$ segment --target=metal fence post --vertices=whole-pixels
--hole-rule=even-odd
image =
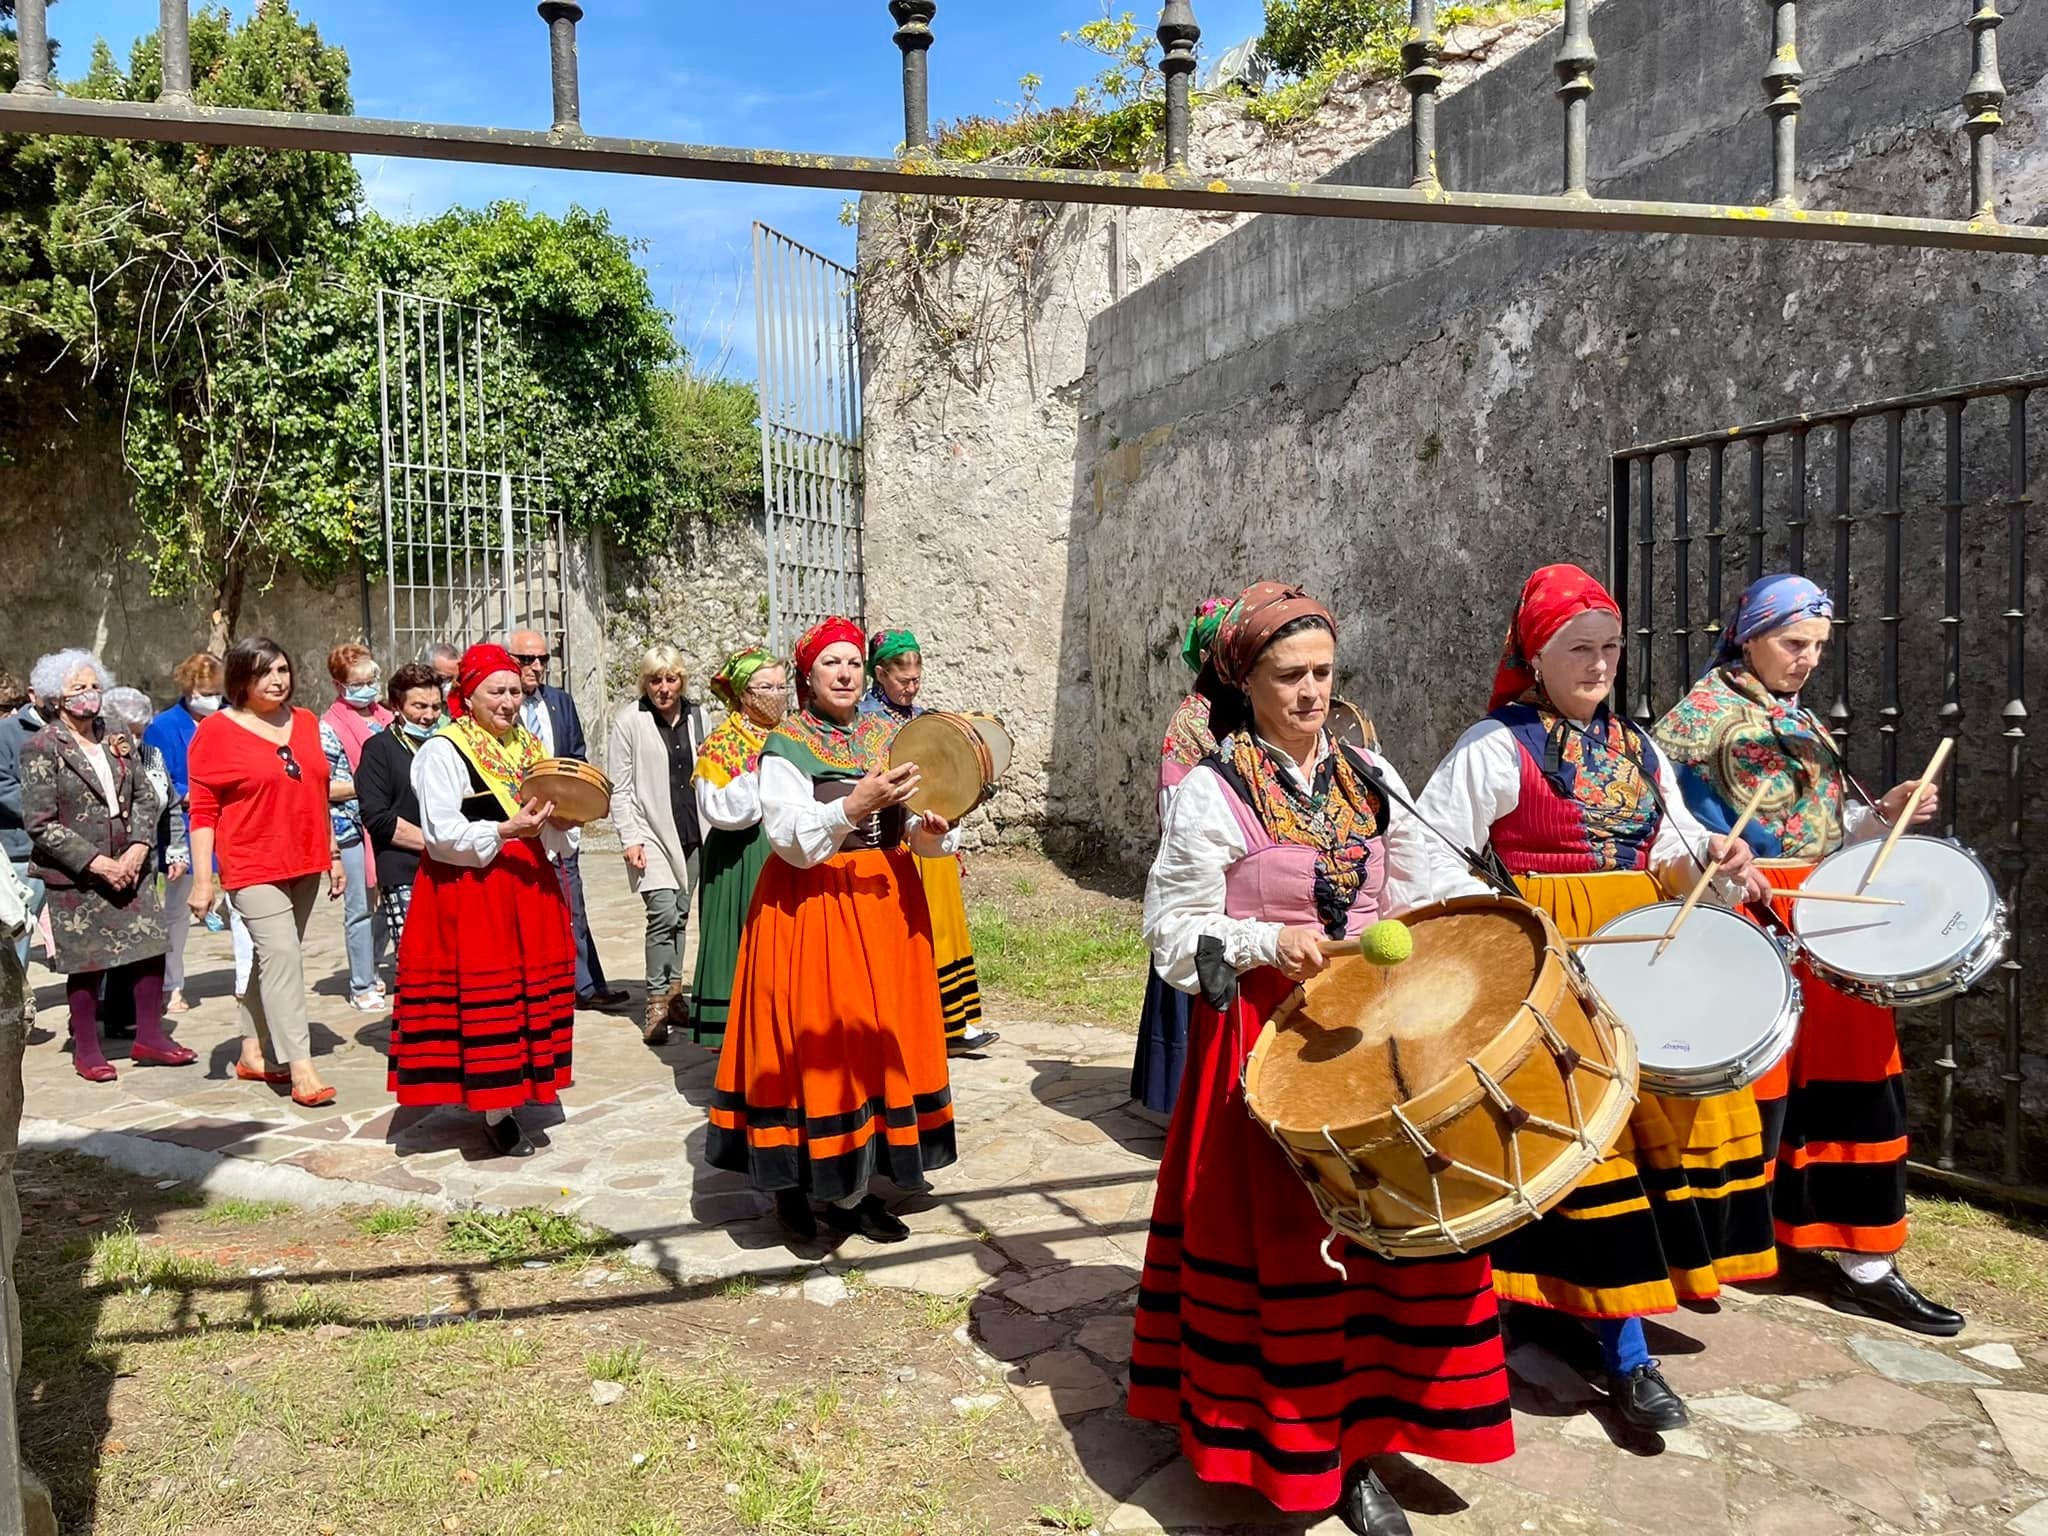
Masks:
[[[904,111],[904,147],[907,155],[930,151],[928,76],[928,53],[935,39],[931,27],[937,8],[936,0],[890,0],[889,10],[898,27],[893,39],[901,52]]]
[[[1963,129],[1971,141],[1971,218],[1997,221],[1997,173],[1996,136],[2003,122],[2001,110],[2007,94],[2000,75],[1996,31],[2002,21],[1996,0],[1981,0],[1966,23],[1973,37],[1973,71],[1966,86],[1963,102],[1968,115]]]
[[[1798,206],[1797,183],[1797,121],[1801,106],[1800,88],[1804,75],[1797,55],[1796,36],[1797,0],[1765,0],[1773,11],[1773,39],[1771,59],[1762,81],[1767,98],[1766,113],[1773,125],[1772,207],[1790,208]]]
[[[18,59],[18,78],[12,94],[23,96],[49,96],[54,94],[50,81],[51,63],[47,25],[46,0],[17,0],[15,12]]]
[[[190,48],[188,0],[160,0],[160,40],[161,86],[158,101],[167,106],[190,106],[193,100],[192,69]]]
[[[1438,95],[1444,76],[1441,62],[1443,43],[1438,31],[1436,0],[1411,0],[1411,27],[1403,46],[1404,84],[1411,97],[1410,139],[1411,151],[1411,187],[1432,189],[1441,185],[1437,164],[1437,142],[1436,131]]]
[[[1610,513],[1610,535],[1608,555],[1607,586],[1626,622],[1630,609],[1630,580],[1632,513],[1630,493],[1630,460],[1617,455],[1612,461]],[[1631,686],[1628,643],[1623,641],[1614,695],[1625,710]]]
[[[542,0],[537,10],[549,26],[553,104],[553,131],[558,134],[581,135],[579,66],[576,33],[576,27],[584,15],[583,7],[575,0]]]
[[[1197,66],[1196,49],[1202,34],[1189,0],[1166,0],[1156,34],[1164,52],[1160,67],[1165,78],[1165,167],[1170,171],[1185,171],[1189,168],[1192,131],[1192,77]]]
[[[1589,0],[1566,0],[1564,29],[1554,67],[1560,81],[1557,93],[1566,106],[1565,194],[1569,196],[1589,196],[1588,181],[1589,99],[1594,90],[1593,76],[1598,61],[1588,19]]]
[[[2028,489],[2027,390],[2016,390],[2009,396],[2007,509],[2008,515],[2007,566],[2007,701],[2002,711],[2007,749],[2005,796],[2005,841],[1998,858],[2009,927],[2015,935],[2025,932],[2019,901],[2028,867],[2025,833],[2026,797],[2022,774],[2028,715],[2024,697],[2026,680],[2026,612]],[[2024,1081],[2020,1003],[2021,961],[2014,943],[2002,963],[2004,1002],[2001,1081],[2003,1088],[2003,1176],[2009,1185],[2021,1179],[2021,1121]]]

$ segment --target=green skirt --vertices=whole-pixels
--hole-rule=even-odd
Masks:
[[[692,991],[690,1026],[693,1040],[700,1045],[719,1046],[726,1030],[741,936],[758,877],[771,852],[767,837],[758,825],[746,831],[712,829],[703,845],[699,886],[698,953]]]

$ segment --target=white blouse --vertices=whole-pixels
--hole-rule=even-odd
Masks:
[[[497,821],[470,821],[462,814],[461,804],[473,791],[468,762],[458,747],[445,737],[434,736],[414,754],[410,778],[421,812],[420,827],[427,855],[446,865],[484,869],[496,858],[502,844]],[[552,826],[543,826],[539,837],[546,852],[558,861],[574,851],[576,837]]]
[[[1277,963],[1281,923],[1230,917],[1225,912],[1226,870],[1247,856],[1248,847],[1232,803],[1235,796],[1215,770],[1199,765],[1183,778],[1166,805],[1161,843],[1147,882],[1142,924],[1160,979],[1186,993],[1201,991],[1195,956],[1204,937],[1221,940],[1229,963],[1240,972]],[[1382,915],[1395,915],[1451,894],[1435,889],[1425,840],[1429,835],[1398,802],[1391,807],[1384,848],[1388,876],[1381,899]],[[1304,791],[1330,747],[1325,736],[1306,771],[1284,752],[1268,746],[1272,759]],[[1396,796],[1408,798],[1407,787],[1396,769],[1379,753],[1362,753]]]
[[[746,831],[761,821],[761,801],[758,771],[737,774],[722,788],[714,786],[700,774],[694,779],[694,789],[700,822],[706,826],[735,831]]]
[[[1492,825],[1518,808],[1521,789],[1523,752],[1509,728],[1496,720],[1486,718],[1469,729],[1433,773],[1417,804],[1422,815],[1461,846],[1479,853],[1488,846]],[[1658,790],[1665,808],[1650,852],[1650,871],[1669,884],[1693,879],[1704,865],[1695,859],[1693,849],[1706,856],[1710,835],[1686,806],[1670,760],[1659,751]],[[1484,893],[1490,890],[1450,848],[1432,838],[1429,856],[1437,870],[1436,882],[1445,897]]]
[[[812,779],[787,759],[763,753],[758,774],[761,821],[775,854],[799,869],[809,869],[835,856],[852,828],[842,799],[826,803],[816,799]],[[912,814],[909,819],[911,851],[924,858],[936,858],[955,853],[960,843],[960,828],[952,827],[942,837],[925,831],[922,817]]]

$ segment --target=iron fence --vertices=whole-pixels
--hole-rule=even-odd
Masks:
[[[522,465],[507,418],[506,329],[494,312],[427,296],[381,289],[378,314],[381,464],[385,546],[383,581],[386,653],[393,667],[443,640],[460,646],[526,626],[541,632],[565,669],[569,640],[564,517],[545,471]]]
[[[1856,773],[1887,787],[1920,772],[1940,737],[1956,742],[1942,782],[1943,833],[1987,854],[2006,902],[2015,945],[1984,995],[1899,1015],[1913,1075],[1933,1078],[1931,1171],[1953,1177],[1976,1175],[2008,1187],[2048,1184],[2048,1166],[2023,1137],[2028,1016],[2042,1006],[2048,956],[2021,916],[2037,831],[2027,815],[2040,771],[2027,755],[2026,656],[2031,518],[2028,412],[2048,372],[1854,405],[1623,449],[1612,457],[1610,577],[1630,630],[1618,692],[1637,721],[1655,721],[1712,661],[1729,605],[1749,579],[1776,569],[1812,575],[1831,590],[1837,612],[1830,652],[1806,689]],[[1982,645],[1965,642],[1996,624]]]
[[[757,222],[754,227],[755,288],[771,645],[785,655],[805,629],[827,615],[843,614],[866,626],[862,544],[862,426],[855,273]]]

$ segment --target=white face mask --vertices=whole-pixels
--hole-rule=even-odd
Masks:
[[[189,695],[187,702],[190,712],[198,717],[204,717],[216,712],[222,707],[222,696],[214,694]]]

